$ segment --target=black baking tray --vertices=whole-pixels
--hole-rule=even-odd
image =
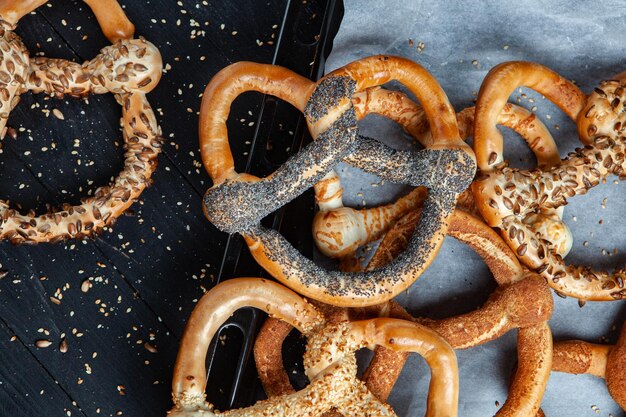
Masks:
[[[264,314],[254,309],[241,309],[223,326],[211,346],[207,358],[207,399],[221,410],[245,406],[264,396],[256,372],[252,351],[256,333],[265,318]],[[341,0],[296,0],[288,2],[272,63],[286,67],[312,80],[318,80],[323,74],[325,60],[329,53],[343,15],[343,4]],[[283,164],[287,158],[311,140],[302,115],[289,104],[270,96],[265,96],[260,110],[247,160],[237,160],[236,165],[245,164],[244,171],[259,176],[266,176]],[[313,244],[310,229],[301,225],[311,224],[314,213],[314,198],[311,190],[264,219],[263,223],[278,230],[297,248],[305,255],[310,257],[313,253]],[[268,277],[250,255],[247,247],[239,235],[230,235],[227,241],[217,281],[222,281],[235,277]],[[293,367],[299,368],[298,358],[304,348],[296,336],[290,336],[285,360]],[[306,383],[301,373],[295,373],[294,384],[299,385]]]

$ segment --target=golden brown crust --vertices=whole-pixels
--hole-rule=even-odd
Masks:
[[[623,100],[626,86],[619,80],[603,81],[588,98],[557,74],[540,65],[527,63],[505,63],[494,68],[482,84],[476,111],[475,146],[483,173],[472,185],[478,208],[489,225],[500,228],[502,236],[523,263],[544,276],[553,288],[561,294],[584,300],[609,301],[623,298],[626,294],[623,268],[612,273],[596,272],[585,266],[566,265],[562,259],[570,245],[568,228],[559,220],[542,212],[557,209],[565,205],[570,197],[584,194],[611,174],[622,177],[626,163],[623,155],[626,144],[621,133],[626,116]],[[578,149],[556,166],[528,171],[510,168],[501,163],[502,142],[493,122],[494,116],[508,98],[509,93],[519,85],[525,85],[540,91],[562,108],[577,123],[581,139],[587,144],[584,149]]]
[[[428,120],[423,109],[413,101],[404,93],[397,91],[387,90],[378,86],[374,86],[366,89],[355,94],[352,100],[356,113],[357,119],[363,119],[369,114],[378,114],[392,120],[405,130],[404,131],[416,139],[425,147],[433,146],[432,135],[425,135],[429,130]]]
[[[481,85],[476,106],[476,113],[474,129],[474,146],[480,171],[490,171],[495,166],[503,161],[503,142],[501,133],[496,129],[496,122],[499,114],[505,106],[508,99],[515,89],[521,86],[529,87],[542,94],[556,104],[572,119],[576,120],[585,103],[586,96],[572,83],[548,68],[531,62],[506,62],[496,66],[490,71]]]
[[[535,114],[522,107],[512,103],[506,103],[497,116],[496,124],[504,126],[513,130],[522,137],[533,152],[537,160],[538,167],[548,167],[560,163],[560,157],[557,145],[549,130],[541,120],[537,118]],[[470,107],[463,110],[457,114],[457,118],[462,135],[465,140],[474,135],[476,112],[476,107]]]
[[[558,372],[563,372],[573,374],[591,374],[605,379],[608,356],[611,346],[593,344],[578,340],[571,340],[569,341],[556,342],[554,346],[552,370]]]
[[[414,62],[404,58],[388,56],[371,56],[351,63],[330,73],[327,77],[338,76],[347,76],[357,82],[356,89],[362,91],[368,88],[382,85],[393,80],[399,81],[415,94],[427,118],[432,134],[432,146],[439,146],[460,147],[465,149],[465,145],[460,138],[455,113],[445,93],[432,75],[421,66]]]
[[[626,326],[623,326],[620,336],[617,343],[610,351],[607,358],[606,379],[609,392],[613,398],[623,410],[626,410]]]
[[[456,416],[458,412],[458,373],[456,356],[451,346],[436,332],[424,326],[404,320],[385,318],[379,318],[365,321],[351,322],[352,334],[358,334],[357,340],[362,340],[361,346],[380,346],[398,352],[417,352],[425,359],[431,370],[431,376],[428,395],[426,416]]]
[[[204,92],[200,112],[199,126],[200,136],[200,148],[203,164],[215,184],[219,184],[229,177],[235,175],[234,162],[228,141],[226,126],[231,104],[237,96],[248,91],[256,91],[275,96],[291,104],[299,110],[303,111],[314,86],[311,81],[283,67],[246,62],[238,62],[221,70],[214,76]],[[248,180],[258,179],[249,175]]]
[[[528,416],[537,415],[548,382],[552,360],[552,334],[546,321],[533,326],[519,329],[518,334],[518,367],[509,390],[509,395],[506,402],[496,415],[497,417]]]
[[[389,396],[409,356],[408,352],[395,352],[389,349],[381,347],[377,347],[374,351],[373,357],[370,363],[364,372],[362,377],[371,392],[378,398],[385,401]]]
[[[143,191],[151,182],[151,176],[155,169],[162,144],[161,131],[145,95],[159,83],[162,71],[162,63],[160,54],[156,47],[143,39],[123,39],[113,45],[103,48],[97,57],[81,65],[65,60],[40,57],[30,58],[28,51],[12,28],[3,23],[4,29],[0,29],[0,47],[3,57],[0,67],[0,134],[4,136],[10,112],[19,101],[20,94],[25,92],[44,93],[59,97],[66,95],[81,97],[91,94],[112,93],[122,108],[122,123],[125,152],[124,167],[111,185],[96,189],[92,197],[84,198],[80,205],[63,204],[59,211],[38,215],[33,212],[22,214],[10,208],[8,201],[0,201],[0,238],[7,239],[14,243],[25,243],[56,242],[63,239],[90,236],[113,224],[117,218],[137,200]],[[125,25],[122,20],[126,19],[116,1],[103,0],[95,6],[98,17],[108,19],[104,29],[124,31]],[[16,24],[20,17],[45,2],[39,1],[2,1],[0,5],[0,17]]]
[[[605,379],[609,393],[615,401],[624,411],[626,408],[626,326],[623,326],[620,336],[616,345],[601,345],[589,343],[584,341],[576,340],[558,342],[554,344],[552,367],[553,371],[575,374],[591,374]]]
[[[21,214],[10,208],[8,201],[0,201],[0,214],[2,221],[0,228],[0,237],[18,243],[56,242],[63,239],[89,236],[112,224],[140,195],[151,182],[150,178],[156,167],[162,144],[161,131],[145,94],[157,84],[161,75],[161,59],[158,50],[146,40],[129,40],[107,47],[93,60],[81,65],[62,60],[54,60],[38,57],[31,61],[27,75],[14,74],[15,79],[24,91],[43,92],[60,96],[66,94],[81,96],[91,93],[113,92],[122,107],[122,119],[125,154],[124,167],[111,185],[98,188],[92,197],[85,198],[79,206],[64,205],[60,211],[38,215],[34,213]],[[11,48],[27,53],[25,48],[16,47],[15,37],[6,30],[0,42],[8,42]],[[11,93],[1,99],[3,109],[14,106],[17,96]],[[7,112],[0,122],[0,129],[4,131],[8,116]],[[124,73],[117,74],[108,68],[126,68]],[[14,54],[4,60],[3,65],[7,65],[8,60],[19,61]],[[27,54],[22,62],[30,62]],[[149,83],[140,83],[145,79],[151,79]]]
[[[457,209],[453,218],[452,229],[449,234],[455,238],[471,247],[483,260],[489,268],[493,275],[496,282],[500,285],[507,285],[521,279],[523,275],[523,270],[516,258],[512,254],[510,250],[498,235],[479,218],[462,210]]]
[[[519,279],[523,274],[522,268],[516,258],[512,254],[509,248],[492,229],[485,225],[483,221],[463,210],[457,209],[453,215],[448,234],[467,244],[481,256],[500,285],[509,284]],[[414,211],[403,218],[385,235],[366,268],[375,268],[389,262],[401,253],[408,243],[408,239],[416,226],[420,215],[420,211]]]
[[[113,43],[123,39],[132,39],[134,32],[134,25],[129,21],[118,2],[115,0],[83,0],[93,11],[105,36]],[[14,26],[18,23],[21,18],[49,1],[47,0],[0,0],[0,18]]]
[[[14,27],[22,17],[30,13],[48,1],[49,0],[0,0],[0,18]]]
[[[552,337],[547,323],[553,308],[553,301],[547,285],[543,279],[531,274],[524,279],[523,271],[515,256],[494,231],[476,217],[457,209],[454,214],[448,233],[474,248],[487,264],[502,287],[494,293],[483,307],[473,312],[456,317],[441,320],[417,319],[417,321],[434,329],[444,337],[455,349],[475,346],[500,336],[510,329],[518,327],[518,358],[520,365],[515,375],[507,401],[499,411],[497,416],[529,416],[538,411],[548,379],[552,360]],[[406,237],[415,226],[419,212],[407,214],[386,236],[371,261],[384,262],[396,256],[406,244]],[[371,362],[370,369],[384,369],[389,373],[396,362],[377,362],[388,359],[382,355]],[[374,371],[369,376],[375,378]]]
[[[275,283],[263,279],[249,278],[239,278],[223,282],[215,287],[198,302],[187,324],[176,362],[172,384],[174,403],[204,403],[206,380],[205,358],[209,344],[219,328],[237,309],[244,307],[256,307],[271,315],[278,317],[307,335],[325,321],[318,311],[295,293]]]
[[[285,394],[293,391],[289,378],[282,365],[282,351],[281,349],[282,343],[293,329],[293,326],[284,321],[270,317],[266,319],[255,340],[254,349],[253,349],[257,371],[264,390],[268,397],[272,397]],[[281,364],[278,368],[274,364]]]
[[[315,216],[312,227],[313,235],[316,244],[322,253],[333,258],[342,258],[354,254],[364,243],[376,240],[386,233],[391,226],[410,211],[422,206],[427,196],[427,190],[423,187],[417,187],[393,203],[372,208],[359,210],[348,207],[336,207],[330,210],[320,210]],[[334,181],[339,181],[338,176]],[[317,197],[321,199],[325,197]]]
[[[429,319],[416,319],[416,321],[435,330],[440,334],[456,349],[464,349],[476,346],[498,338],[514,328],[525,328],[546,321],[550,318],[553,307],[553,301],[549,288],[543,279],[534,275],[495,291],[481,308],[472,312],[449,318],[437,320]]]
[[[431,368],[431,378],[426,416],[456,416],[458,409],[458,369],[454,352],[447,342],[435,332],[411,321],[385,318],[349,322],[327,323],[317,309],[290,290],[278,284],[260,279],[243,278],[227,281],[219,284],[203,296],[192,313],[185,330],[175,365],[172,387],[172,395],[175,405],[168,415],[179,417],[226,415],[231,416],[265,417],[274,416],[317,416],[332,409],[347,415],[395,416],[391,408],[376,398],[357,377],[355,351],[364,347],[384,346],[400,352],[416,352],[422,355]],[[301,331],[307,338],[307,347],[303,360],[306,373],[311,383],[302,390],[260,401],[250,407],[219,413],[205,400],[206,376],[205,363],[208,346],[223,322],[239,308],[248,306],[259,308],[270,314],[281,318]]]
[[[125,40],[130,39],[134,36],[135,27],[128,19],[120,5],[116,0],[83,0],[91,9],[96,17],[101,28],[105,36],[110,41],[114,43],[120,40]]]
[[[358,119],[363,119],[369,114],[378,114],[395,122],[408,134],[425,147],[433,146],[433,140],[426,115],[423,109],[404,94],[400,92],[387,90],[379,87],[371,87],[354,95],[352,100]],[[556,165],[560,160],[557,146],[550,132],[545,125],[535,114],[520,106],[510,103],[506,103],[497,117],[497,124],[508,127],[518,133],[526,142],[537,158],[539,167]],[[475,107],[469,107],[456,114],[457,123],[461,139],[466,140],[474,134]]]
[[[432,261],[442,242],[457,195],[466,188],[474,174],[474,163],[472,151],[458,136],[455,116],[445,94],[435,79],[419,65],[403,58],[384,56],[376,56],[357,61],[328,75],[315,84],[282,68],[248,63],[238,63],[223,70],[215,76],[205,91],[200,118],[200,138],[203,161],[215,184],[205,195],[204,212],[214,225],[226,232],[243,234],[255,260],[278,280],[308,297],[336,305],[352,306],[377,304],[390,299],[411,285]],[[303,257],[280,236],[260,226],[260,219],[319,180],[342,158],[360,167],[416,186],[423,185],[436,191],[428,195],[425,209],[429,214],[422,217],[427,224],[416,233],[414,246],[407,256],[386,270],[360,273],[356,280],[352,275],[319,268]],[[304,110],[314,143],[265,179],[250,176],[235,173],[227,137],[226,125],[230,104],[236,96],[246,91],[259,91],[275,95]],[[352,103],[354,93],[394,79],[404,83],[423,102],[423,108],[432,130],[433,147],[418,153],[395,151],[367,138],[357,138],[356,117]],[[434,175],[423,175],[426,167],[440,170],[446,181],[433,181]],[[359,146],[350,149],[350,143],[359,141]]]
[[[421,210],[417,209],[408,213],[395,223],[382,239],[376,251],[366,266],[366,270],[374,270],[389,263],[405,250],[409,243],[410,238],[418,224]]]

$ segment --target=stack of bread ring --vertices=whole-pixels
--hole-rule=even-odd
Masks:
[[[553,342],[549,321],[554,308],[553,293],[584,301],[620,301],[625,295],[626,268],[607,274],[582,266],[566,265],[563,260],[572,246],[572,236],[562,217],[567,199],[586,192],[610,174],[625,177],[626,74],[603,82],[588,96],[572,83],[546,67],[528,62],[506,62],[491,69],[481,86],[476,105],[456,114],[437,80],[417,63],[394,56],[373,56],[346,65],[314,83],[282,67],[238,62],[217,73],[203,95],[200,125],[200,140],[203,162],[214,183],[204,200],[205,215],[223,232],[242,234],[254,258],[278,283],[259,278],[237,278],[218,284],[200,300],[188,323],[174,370],[172,416],[244,415],[249,416],[393,416],[395,411],[385,403],[410,352],[418,352],[432,370],[426,408],[426,416],[457,416],[459,412],[459,382],[456,350],[473,348],[498,338],[511,330],[517,330],[517,367],[510,385],[508,400],[496,411],[498,416],[543,416],[540,408],[551,372],[586,373],[605,379],[610,396],[626,411],[626,326],[615,345],[600,345],[577,340]],[[235,172],[226,126],[231,101],[248,90],[278,96],[303,112],[314,141],[265,179]],[[481,308],[468,313],[440,319],[412,316],[392,299],[417,281],[436,256],[446,234],[466,244],[484,260],[498,285]],[[242,409],[219,412],[207,401],[205,360],[208,347],[222,323],[240,307],[257,307],[270,315],[257,336],[254,352],[257,369],[268,399]],[[303,256],[278,233],[261,225],[262,218],[313,186],[319,210],[312,226],[314,240],[321,254],[340,260],[340,271],[324,269]],[[363,209],[343,207],[341,180],[333,168],[341,161],[390,181],[414,187],[408,194],[385,206]],[[551,100],[576,123],[582,147],[561,161],[555,140],[536,114],[507,101],[514,90],[525,85]],[[419,150],[397,150],[359,134],[357,121],[372,113],[391,119],[424,148]],[[307,338],[303,365],[310,384],[296,392],[284,367],[281,345],[294,327]],[[503,156],[503,139],[496,125],[507,126],[523,137],[538,159],[536,169],[522,170],[509,167]],[[375,353],[360,381],[357,377],[355,351],[366,346]],[[380,87],[393,80],[400,82],[417,98],[418,104],[403,93]],[[366,259],[356,251],[366,244],[374,248]],[[473,149],[464,141],[473,136]],[[419,283],[411,291],[419,294]]]

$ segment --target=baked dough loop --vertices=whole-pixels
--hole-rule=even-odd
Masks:
[[[431,368],[432,375],[427,403],[428,416],[456,416],[458,405],[458,370],[454,351],[437,333],[421,325],[405,320],[382,318],[350,322],[328,323],[318,310],[294,292],[276,283],[257,278],[231,279],[217,285],[198,302],[187,324],[179,350],[174,371],[172,395],[175,406],[169,413],[169,417],[216,416],[318,416],[333,408],[347,415],[380,416],[395,416],[393,410],[374,396],[357,377],[357,367],[354,352],[363,347],[385,346],[398,352],[416,352],[422,355]],[[302,390],[261,401],[250,407],[219,413],[206,400],[206,376],[205,361],[208,347],[219,328],[236,310],[243,307],[255,307],[294,326],[307,337],[307,347],[304,359],[304,367],[311,383]]]
[[[133,39],[134,27],[126,17],[116,0],[84,0],[94,12],[105,34],[115,44],[103,48],[97,57],[81,65],[67,60],[30,56],[28,50],[14,31],[20,18],[44,4],[46,0],[1,0],[0,5],[0,48],[2,55],[0,66],[0,132],[3,137],[6,133],[6,126],[11,110],[18,104],[21,94],[26,92],[43,93],[60,98],[67,95],[78,98],[93,94],[112,93],[122,108],[122,126],[125,149],[123,169],[111,184],[97,189],[92,196],[83,198],[80,205],[63,204],[60,211],[37,215],[33,212],[21,214],[9,207],[9,201],[0,201],[0,238],[8,239],[13,243],[25,243],[56,242],[64,239],[89,236],[112,224],[140,195],[151,182],[150,177],[156,168],[158,155],[163,142],[160,129],[146,96],[160,81],[162,70],[162,59],[156,47],[144,39]]]
[[[281,346],[294,327],[284,321],[269,316],[263,324],[255,340],[254,351],[255,362],[259,378],[268,397],[288,394],[295,391],[290,382],[289,377],[284,367]],[[334,324],[349,321],[388,317],[407,320],[413,319],[401,306],[392,301],[377,305],[359,308],[350,308],[338,307],[311,301],[322,313],[328,323]],[[407,357],[408,352],[395,352],[391,350],[375,348],[375,356],[384,355],[383,366],[390,372],[380,371],[370,377],[371,367],[365,370],[362,377],[363,382],[370,392],[379,400],[385,402],[393,387]],[[325,413],[323,417],[331,417],[340,415],[335,409]]]
[[[331,304],[344,306],[373,305],[390,299],[411,285],[431,263],[445,236],[449,218],[454,209],[458,195],[468,187],[475,173],[475,161],[471,149],[460,139],[455,114],[445,94],[435,79],[418,64],[402,58],[386,56],[375,56],[354,62],[327,75],[318,82],[313,83],[284,68],[251,63],[236,63],[219,72],[206,88],[203,98],[200,119],[200,143],[203,162],[215,185],[205,193],[204,212],[211,222],[224,232],[242,234],[257,262],[275,278],[305,296]],[[341,160],[388,180],[428,188],[428,195],[424,202],[421,222],[406,252],[380,270],[358,273],[346,273],[323,269],[304,257],[279,234],[260,225],[261,219],[290,201],[321,180]],[[235,172],[227,134],[226,122],[232,100],[245,91],[257,91],[276,96],[287,101],[303,112],[314,141],[265,179]],[[432,133],[432,143],[423,151],[396,151],[374,140],[359,136],[356,113],[353,102],[357,93],[393,80],[401,82],[413,92],[422,105]]]
[[[547,321],[551,315],[553,307],[552,295],[544,279],[523,269],[510,249],[494,231],[478,218],[461,210],[455,210],[447,233],[473,248],[486,262],[500,286],[480,309],[463,315],[440,320],[417,318],[413,320],[432,329],[442,336],[455,349],[465,349],[477,346],[499,337],[513,329],[518,329],[518,358],[519,366],[512,383],[508,400],[498,412],[497,416],[534,415],[539,409],[547,383],[552,364],[552,337]],[[274,319],[268,319],[261,330],[255,344],[255,357],[260,378],[268,396],[285,394],[293,391],[283,366],[280,347],[291,327]],[[400,373],[406,359],[405,355],[378,347],[364,375],[364,382],[380,400],[385,400]],[[418,222],[419,211],[413,211],[401,219],[385,236],[370,263],[377,267],[392,260],[404,250],[412,233]],[[364,314],[377,315],[389,315],[407,320],[411,317],[394,301],[366,310],[362,309],[344,309],[341,316],[336,309],[331,309],[335,320],[349,320]]]
[[[349,259],[360,246],[378,239],[397,221],[410,211],[421,207],[427,195],[427,190],[422,187],[415,188],[409,193],[391,204],[365,209],[356,209],[342,206],[343,189],[336,171],[332,171],[315,185],[316,201],[320,209],[313,220],[313,235],[315,243],[322,253],[329,257]],[[361,93],[353,99],[358,120],[372,113],[382,115],[397,123],[414,139],[426,147],[432,145],[432,136],[423,110],[403,93],[379,88],[371,88]],[[534,153],[539,167],[546,168],[558,164],[560,160],[557,145],[546,126],[534,114],[524,108],[508,102],[498,116],[497,123],[515,131],[525,140]],[[556,243],[558,253],[564,257],[571,247],[572,239],[570,231],[561,220],[562,210],[549,209],[541,213],[529,215],[525,221],[531,223],[533,227],[547,229]],[[466,140],[472,135],[474,123],[474,106],[460,111],[456,116],[461,138]],[[478,215],[471,190],[467,190],[458,197],[457,205]]]
[[[526,62],[509,62],[498,65],[491,70],[481,86],[476,107],[474,134],[474,145],[481,173],[472,186],[478,208],[489,225],[500,229],[502,236],[524,264],[542,275],[559,294],[585,300],[606,301],[623,299],[626,294],[624,283],[626,269],[622,268],[610,273],[594,271],[586,266],[566,265],[561,256],[556,250],[549,228],[537,227],[527,224],[528,216],[534,216],[546,209],[554,209],[564,206],[570,197],[584,194],[612,173],[623,179],[624,174],[626,142],[623,132],[626,115],[624,111],[625,86],[623,77],[603,82],[589,96],[585,96],[576,86],[553,71],[538,64]],[[496,117],[514,90],[521,86],[532,88],[556,104],[577,124],[579,135],[585,146],[574,151],[558,164],[550,168],[523,170],[508,167],[502,156],[503,140],[495,125]]]
[[[476,217],[457,208],[447,233],[465,243],[478,253],[490,269],[499,287],[480,309],[459,316],[436,320],[420,318],[414,320],[438,332],[455,349],[467,349],[495,339],[512,329],[518,328],[518,367],[509,390],[508,399],[496,415],[500,417],[511,416],[534,415],[539,409],[548,380],[552,361],[552,335],[547,322],[551,315],[553,307],[553,300],[545,280],[533,273],[524,270],[512,252],[493,230]],[[395,225],[383,239],[370,262],[376,264],[393,259],[406,244],[406,238],[417,224],[418,212],[412,212]],[[375,372],[385,375],[396,362],[388,361],[383,355],[375,356],[370,366],[370,378],[377,379]]]

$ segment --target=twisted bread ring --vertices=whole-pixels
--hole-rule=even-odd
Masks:
[[[377,207],[359,210],[343,206],[342,200],[343,190],[337,174],[332,170],[315,187],[316,200],[320,209],[313,220],[313,234],[315,243],[322,253],[332,258],[345,258],[353,254],[359,247],[380,237],[399,219],[408,212],[421,206],[427,195],[425,188],[417,188],[393,203]],[[377,113],[394,121],[424,146],[428,146],[432,140],[422,109],[402,93],[377,88],[366,90],[364,96],[353,100],[358,120],[370,113]],[[519,106],[507,102],[498,117],[497,123],[512,129],[523,137],[536,156],[539,167],[546,168],[553,166],[560,161],[557,145],[547,128],[534,114]],[[547,231],[556,245],[558,254],[565,256],[571,248],[572,242],[571,232],[561,220],[561,212],[547,211],[529,216],[524,220],[535,229]],[[474,116],[474,107],[469,107],[457,114],[457,120],[462,139],[466,140],[473,130]],[[476,210],[470,193],[466,192],[459,197],[459,203],[468,210]]]
[[[486,262],[500,286],[483,307],[473,312],[442,320],[435,320],[420,318],[413,320],[434,330],[446,339],[454,349],[464,349],[476,346],[497,338],[514,328],[518,328],[518,353],[519,367],[510,390],[509,398],[497,416],[532,415],[538,411],[549,376],[552,359],[552,337],[547,323],[553,308],[552,297],[545,280],[532,273],[525,272],[512,252],[493,230],[474,216],[456,209],[447,233],[472,247]],[[269,397],[293,391],[283,367],[280,346],[291,328],[287,325],[279,325],[276,320],[269,319],[259,334],[255,346],[255,357],[261,380]],[[388,395],[407,357],[377,348],[374,357],[364,375],[366,383],[372,385],[377,381],[376,392],[381,400]],[[419,212],[410,212],[385,235],[371,262],[376,267],[395,258],[406,246],[409,237],[417,225]],[[387,311],[404,318],[406,313],[392,301],[378,307],[374,314]],[[344,313],[344,319],[359,313],[351,309]]]
[[[587,97],[571,83],[552,71],[540,65],[526,62],[511,62],[498,65],[491,70],[482,84],[477,101],[474,142],[482,174],[472,186],[478,208],[489,225],[500,229],[502,236],[524,264],[544,276],[558,293],[583,300],[607,301],[621,299],[626,295],[624,284],[625,268],[610,273],[592,271],[589,267],[565,264],[562,258],[554,249],[550,234],[543,229],[529,227],[523,219],[539,210],[558,208],[566,204],[569,197],[584,194],[610,174],[624,177],[626,143],[622,134],[626,115],[624,104],[625,85],[621,79],[605,81]],[[502,163],[502,139],[494,124],[495,118],[513,90],[520,86],[526,86],[534,89],[553,101],[571,118],[576,121],[581,139],[587,145],[571,154],[558,165],[548,169],[522,170],[510,168]]]
[[[455,354],[448,344],[432,330],[410,321],[391,319],[378,319],[328,324],[317,310],[293,292],[278,284],[261,279],[235,279],[218,284],[199,301],[188,322],[181,344],[175,366],[172,387],[172,395],[175,405],[168,415],[174,417],[209,416],[316,416],[334,407],[345,415],[396,416],[389,406],[377,400],[357,378],[354,351],[364,347],[385,346],[396,351],[417,352],[423,356],[432,369],[427,416],[456,416],[458,405],[458,373]],[[311,384],[299,392],[258,402],[251,407],[223,412],[213,411],[213,406],[205,400],[206,377],[205,362],[207,350],[220,325],[240,307],[253,306],[284,320],[301,331],[308,339],[304,362]]]
[[[150,183],[150,177],[155,169],[162,142],[161,133],[154,114],[145,95],[157,85],[161,77],[162,63],[160,54],[156,47],[143,39],[132,39],[134,29],[115,0],[85,0],[95,13],[105,34],[115,44],[104,48],[96,58],[81,65],[64,60],[39,57],[31,58],[21,40],[13,31],[20,18],[46,2],[42,0],[15,1],[3,0],[0,4],[0,48],[3,52],[0,67],[0,133],[4,136],[10,111],[16,106],[22,92],[44,93],[60,97],[66,95],[81,97],[91,93],[95,94],[112,93],[122,108],[123,135],[125,144],[124,167],[111,185],[98,188],[92,197],[84,198],[79,206],[63,204],[61,211],[38,215],[33,212],[21,214],[9,207],[9,202],[0,200],[0,238],[8,239],[13,243],[57,242],[64,239],[89,236],[112,224],[139,196]]]
[[[441,245],[457,197],[469,184],[474,173],[473,156],[467,145],[460,140],[453,110],[436,80],[419,65],[400,57],[376,56],[357,61],[326,76],[315,84],[283,68],[250,63],[233,64],[218,73],[206,88],[202,103],[200,121],[200,140],[203,163],[214,183],[205,196],[204,213],[221,231],[242,233],[255,260],[275,278],[308,297],[337,305],[372,305],[390,299],[413,283],[430,263]],[[422,225],[416,233],[408,250],[393,263],[378,271],[361,273],[344,273],[322,269],[304,257],[279,234],[260,225],[260,220],[316,183],[342,159],[355,166],[379,175],[387,180],[427,187],[430,191],[424,206]],[[305,113],[309,128],[315,140],[267,178],[260,179],[251,175],[236,173],[228,142],[226,123],[231,102],[241,93],[252,90],[271,94],[287,101]],[[432,147],[419,152],[395,151],[373,140],[358,136],[352,99],[355,92],[393,80],[401,81],[421,100],[432,131]]]

